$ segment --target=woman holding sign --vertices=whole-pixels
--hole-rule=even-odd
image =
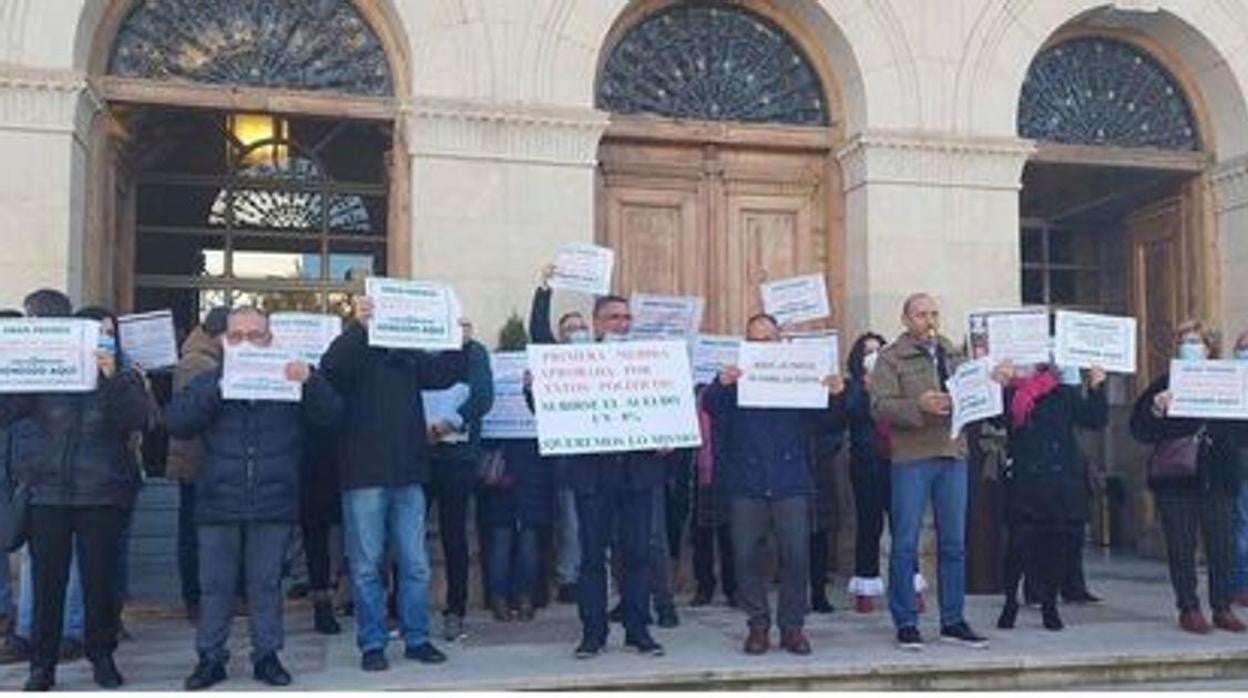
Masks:
[[[1166,541],[1170,577],[1177,601],[1180,628],[1199,635],[1212,631],[1202,611],[1197,586],[1195,553],[1198,536],[1203,540],[1209,567],[1208,584],[1214,626],[1235,633],[1248,629],[1231,611],[1231,581],[1233,557],[1232,513],[1240,482],[1234,443],[1244,434],[1244,422],[1171,417],[1170,374],[1159,376],[1136,401],[1130,425],[1134,438],[1155,448],[1148,462],[1148,484],[1152,490]],[[1196,362],[1217,357],[1217,334],[1197,321],[1187,321],[1178,328],[1177,358]]]
[[[774,532],[780,559],[780,593],[777,618],[781,633],[780,646],[793,654],[806,655],[812,651],[803,629],[808,603],[810,501],[813,490],[810,463],[810,436],[816,432],[838,432],[843,429],[843,411],[838,396],[844,391],[844,379],[831,374],[822,380],[830,396],[824,409],[742,407],[738,403],[738,382],[744,374],[737,366],[726,366],[703,394],[704,405],[713,418],[718,450],[722,457],[722,475],[729,495],[739,604],[748,614],[748,635],[743,647],[746,654],[759,655],[769,650],[771,615],[767,594],[767,578],[762,564],[768,536]],[[751,318],[747,326],[748,342],[780,342],[780,328],[772,316],[761,314]]]
[[[1050,364],[1033,367],[1019,367],[1006,392],[1010,463],[1006,473],[1006,507],[1009,526],[1009,544],[1005,567],[1005,604],[997,624],[1000,629],[1013,629],[1018,610],[1017,589],[1025,571],[1041,600],[1044,628],[1055,631],[1064,628],[1056,606],[1057,590],[1068,573],[1067,564],[1089,517],[1085,462],[1077,444],[1076,427],[1101,430],[1108,424],[1108,405],[1104,389],[1106,373],[1098,367],[1089,370],[1086,393],[1080,384],[1064,385],[1059,370]]]

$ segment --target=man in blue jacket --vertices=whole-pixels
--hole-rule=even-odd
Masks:
[[[176,438],[202,437],[204,453],[196,475],[196,520],[199,542],[201,602],[196,644],[200,662],[184,684],[187,690],[202,690],[225,680],[229,653],[226,647],[234,605],[239,566],[244,556],[255,679],[270,686],[287,686],[292,680],[276,655],[283,646],[281,564],[299,516],[299,472],[306,427],[331,428],[343,413],[340,399],[329,382],[303,362],[292,360],[286,367],[286,379],[303,384],[300,403],[287,402],[223,400],[220,367],[199,376],[173,398],[166,411],[167,431]],[[268,347],[272,341],[267,315],[257,309],[245,306],[229,313],[225,340],[228,347]]]

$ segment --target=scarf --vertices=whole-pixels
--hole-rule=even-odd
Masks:
[[[1044,369],[1027,378],[1016,378],[1011,383],[1014,392],[1010,407],[1012,423],[1015,428],[1021,427],[1025,424],[1038,401],[1058,387],[1060,383],[1058,376],[1048,369]]]

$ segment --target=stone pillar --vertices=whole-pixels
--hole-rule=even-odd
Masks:
[[[595,175],[597,146],[607,122],[606,114],[590,109],[544,106],[506,105],[418,97],[410,112],[408,138],[412,154],[412,267],[414,277],[446,280],[454,283],[482,338],[490,344],[512,310],[525,319],[539,270],[565,241],[593,241],[595,237]]]
[[[1210,177],[1213,192],[1216,227],[1216,243],[1214,248],[1218,257],[1220,284],[1220,316],[1217,320],[1218,325],[1223,328],[1228,348],[1232,346],[1238,333],[1248,328],[1248,156],[1242,156],[1219,164]]]
[[[0,153],[4,154],[5,167],[0,168],[0,237],[4,242],[5,253],[0,260],[0,307],[16,307],[24,294],[42,285],[66,290],[76,302],[82,297],[83,251],[88,135],[97,104],[79,75],[11,67],[0,69]]]

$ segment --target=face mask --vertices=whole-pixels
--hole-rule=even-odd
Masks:
[[[591,333],[587,330],[582,329],[570,332],[567,337],[567,342],[571,344],[585,344],[593,342]]]
[[[1248,347],[1244,348],[1237,348],[1234,353],[1235,359],[1241,361],[1248,361]]]
[[[613,332],[608,332],[603,334],[601,341],[605,343],[618,343],[627,341],[627,335]]]
[[[1178,358],[1189,361],[1198,360],[1204,360],[1207,356],[1206,348],[1203,343],[1195,342],[1184,342],[1179,347],[1179,354]]]
[[[98,338],[97,343],[97,347],[99,350],[107,352],[111,354],[116,354],[117,348],[116,338],[110,335],[101,333]]]
[[[1070,366],[1063,366],[1058,369],[1060,372],[1062,385],[1076,386],[1081,385],[1082,381],[1081,371],[1078,367]]]
[[[863,366],[867,374],[872,373],[879,357],[878,351],[872,351],[864,356],[863,361]]]

